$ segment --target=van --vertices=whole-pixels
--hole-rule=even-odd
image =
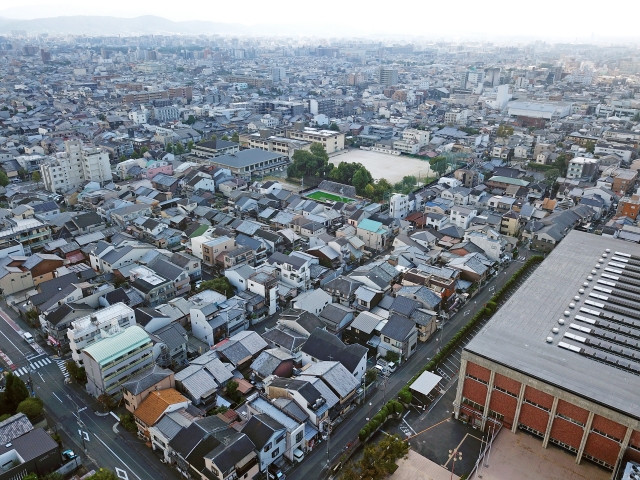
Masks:
[[[396,371],[397,367],[397,365],[393,362],[389,362],[387,365],[387,369],[389,373],[392,373]]]
[[[293,458],[295,463],[297,463],[301,462],[304,458],[304,453],[303,451],[299,449],[295,449],[293,453]]]
[[[23,338],[29,343],[34,343],[34,339],[32,335],[28,332],[24,332],[23,334]]]

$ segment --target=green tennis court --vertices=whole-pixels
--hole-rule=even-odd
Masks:
[[[316,191],[312,193],[305,196],[309,198],[320,201],[327,200],[338,202],[343,202],[347,203],[353,201],[353,199],[347,197],[343,197],[322,191]]]

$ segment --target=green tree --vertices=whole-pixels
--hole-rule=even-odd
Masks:
[[[231,138],[231,141],[237,143],[239,143],[239,136],[238,132],[234,132]]]
[[[514,132],[513,127],[506,125],[500,125],[496,131],[496,133],[497,137],[502,138],[506,138],[511,136]]]
[[[119,156],[118,161],[121,162],[127,160],[127,158],[124,154]]]
[[[227,135],[226,134],[222,136],[221,140],[225,141],[229,141],[229,139]]]
[[[339,126],[334,122],[333,122],[329,125],[328,129],[334,131],[339,132],[340,130]]]
[[[435,171],[439,175],[437,176],[442,176],[447,170],[448,165],[445,157],[438,156],[440,157],[435,157],[429,161],[431,170]]]
[[[133,159],[137,159],[141,158],[141,157],[140,153],[136,150],[133,150],[135,151],[131,154],[131,158]]]
[[[22,476],[22,480],[38,480],[38,478],[37,474],[33,473],[30,473],[23,477]]]
[[[36,182],[40,182],[41,180],[41,175],[39,171],[36,171],[32,173],[32,181]]]
[[[351,181],[352,185],[356,187],[356,192],[360,195],[364,194],[366,186],[370,184],[373,180],[373,179],[369,171],[366,168],[362,167],[354,173]]]
[[[585,147],[586,151],[593,154],[594,152],[595,147],[595,143],[591,141],[587,142],[586,141]]]
[[[560,175],[560,171],[556,168],[552,168],[545,173],[545,179],[548,184],[553,185],[556,181],[556,180]]]
[[[196,119],[193,115],[189,115],[187,120],[184,123],[188,125],[192,125],[196,123]]]
[[[193,140],[189,140],[187,143],[187,151],[191,151],[194,145],[194,144]]]
[[[0,171],[0,186],[6,187],[10,182],[10,181],[7,175],[4,171]]]
[[[226,392],[229,398],[231,398],[235,403],[239,403],[242,397],[241,393],[238,390],[239,385],[236,381],[232,380],[226,385]]]
[[[111,410],[115,408],[116,404],[112,396],[107,393],[104,393],[97,397],[97,401],[103,406],[105,410]]]
[[[41,415],[44,407],[43,402],[41,399],[33,397],[34,398],[28,398],[19,403],[16,410],[16,413],[22,413],[26,415],[29,419],[33,419]]]
[[[388,350],[386,354],[385,359],[390,362],[394,362],[396,363],[399,361],[400,357],[398,353],[394,351]]]
[[[175,150],[174,153],[178,155],[180,155],[184,153],[184,147],[180,142],[176,142],[174,149]]]
[[[369,199],[373,200],[375,197],[375,188],[373,184],[369,183],[365,188],[363,194],[363,196]]]
[[[372,369],[367,370],[365,374],[365,384],[368,385],[375,381],[377,378],[377,370],[374,368],[370,368]]]
[[[234,289],[227,277],[221,276],[212,280],[202,282],[199,287],[198,291],[209,290],[213,290],[225,294],[227,298],[231,298],[234,294]]]
[[[377,181],[374,186],[375,190],[375,200],[378,201],[384,200],[385,196],[393,190],[393,186],[386,179],[382,178]]]
[[[18,377],[12,373],[10,373],[6,376],[5,393],[5,400],[11,412],[15,411],[19,404],[26,399],[29,398],[29,392],[25,383]]]
[[[149,149],[147,146],[142,146],[140,149],[140,154],[143,155],[150,150]]]
[[[120,415],[120,423],[127,431],[131,432],[135,432],[137,431],[137,427],[135,421],[135,419],[132,413],[128,412],[128,413]]]
[[[172,153],[173,151],[173,144],[171,143],[167,143],[165,147],[165,151],[169,153]]]

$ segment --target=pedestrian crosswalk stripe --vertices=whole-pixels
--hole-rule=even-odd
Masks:
[[[51,361],[48,357],[43,360],[46,364],[50,364],[51,362]]]

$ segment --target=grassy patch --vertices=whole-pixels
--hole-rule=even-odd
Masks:
[[[343,202],[348,203],[354,200],[347,197],[343,197],[329,193],[321,191],[317,191],[305,196],[309,198],[320,201],[327,200],[338,202]]]

